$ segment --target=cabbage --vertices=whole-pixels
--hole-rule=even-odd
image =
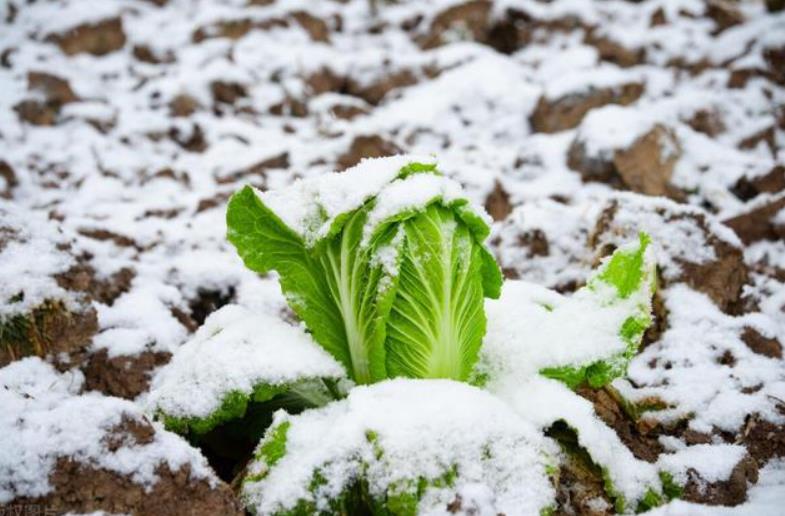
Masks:
[[[261,193],[247,186],[230,199],[227,215],[228,237],[247,267],[260,273],[277,272],[287,301],[320,345],[342,364],[356,383],[365,384],[392,377],[467,379],[475,365],[486,326],[483,297],[499,297],[502,279],[498,264],[482,242],[490,234],[486,215],[473,210],[457,183],[442,176],[433,163],[397,157],[367,160],[348,172],[301,180],[280,191]]]

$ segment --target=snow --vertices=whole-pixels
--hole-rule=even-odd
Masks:
[[[545,97],[549,100],[557,100],[567,96],[585,94],[597,89],[608,88],[612,90],[617,89],[626,84],[640,81],[640,77],[637,73],[628,71],[612,65],[598,64],[590,68],[565,74],[550,80],[545,86]]]
[[[747,454],[746,448],[738,445],[724,444],[700,444],[685,448],[674,453],[661,455],[657,463],[662,470],[671,473],[675,481],[681,485],[685,485],[688,480],[687,470],[692,469],[699,474],[702,480],[710,483],[728,480],[734,468]]]
[[[277,318],[236,305],[227,305],[210,315],[203,325],[190,340],[181,346],[171,362],[162,368],[153,379],[149,396],[146,401],[152,412],[159,411],[169,416],[205,418],[218,409],[226,395],[232,392],[241,392],[250,396],[255,388],[262,385],[280,387],[310,380],[339,379],[345,375],[343,368],[300,327],[291,326]]]
[[[768,514],[778,514],[785,503],[785,459],[775,459],[759,470],[759,481],[749,489],[747,501],[735,507],[709,506],[692,503],[679,500],[675,500],[661,507],[652,510],[644,513],[648,516],[678,516],[686,514],[698,516],[754,516]]]
[[[106,397],[94,392],[79,395],[85,378],[80,371],[58,374],[52,366],[36,358],[24,358],[0,370],[0,404],[4,408],[0,414],[0,432],[3,436],[3,445],[0,449],[0,503],[5,504],[17,497],[36,497],[46,495],[52,488],[48,481],[49,475],[59,458],[69,458],[89,467],[110,471],[127,477],[133,482],[149,489],[159,480],[155,469],[164,464],[173,472],[187,465],[194,478],[206,479],[214,486],[217,480],[204,457],[184,440],[156,425],[153,440],[146,444],[123,442],[115,451],[108,448],[107,439],[112,433],[112,428],[120,425],[123,419],[145,420],[139,407],[129,401]]]
[[[639,386],[635,393],[635,397],[656,396],[675,408],[654,412],[647,416],[657,420],[670,421],[689,418],[689,427],[699,432],[710,433],[716,428],[731,432],[738,431],[748,414],[759,413],[769,420],[780,421],[784,420],[776,409],[785,377],[781,361],[755,353],[740,339],[740,332],[747,325],[763,333],[783,339],[783,327],[767,316],[754,313],[733,317],[722,313],[706,296],[683,285],[675,285],[665,292],[665,304],[669,314],[669,327],[660,340],[643,350],[630,365],[629,378]],[[730,352],[735,361],[732,366],[718,367],[720,359],[726,352]],[[754,387],[754,392],[743,392]]]
[[[608,358],[626,349],[626,344],[618,335],[625,320],[637,311],[638,299],[629,299],[619,303],[609,304],[591,292],[583,291],[573,296],[566,298],[553,291],[523,281],[509,280],[504,283],[501,299],[486,301],[488,328],[481,352],[487,362],[486,367],[499,376],[521,379],[535,375],[544,367],[581,366]]]
[[[354,167],[340,174],[329,174],[297,181],[285,189],[258,193],[261,200],[289,227],[305,237],[307,243],[312,244],[327,234],[337,216],[357,209],[370,199],[376,196],[385,186],[396,178],[401,168],[412,162],[433,163],[433,158],[414,156],[396,156],[386,158],[366,159]]]
[[[587,157],[592,158],[613,159],[613,151],[627,149],[640,137],[652,129],[657,122],[648,112],[629,107],[614,105],[608,105],[591,111],[585,116],[577,131],[576,139],[583,144]]]
[[[587,450],[593,461],[606,470],[613,487],[632,507],[650,488],[659,493],[660,483],[656,466],[643,461],[636,459],[614,431],[602,422],[595,413],[593,407],[589,401],[577,396],[569,389],[558,381],[536,376],[526,378],[511,379],[490,388],[497,396],[508,403],[523,418],[544,430],[556,422],[562,420],[575,430],[579,444]]]
[[[74,258],[59,248],[68,244],[69,239],[41,213],[18,209],[9,202],[0,200],[0,322],[18,315],[26,314],[47,300],[63,302],[67,308],[77,308],[77,299],[58,285],[53,276],[64,272],[75,263]]]
[[[299,179],[315,190],[280,197],[280,209],[318,239],[318,229],[307,226],[316,190],[323,188],[331,214],[354,207],[392,181],[396,168],[374,160],[340,176],[326,176],[357,135],[377,134],[407,152],[435,162],[473,203],[482,205],[497,182],[510,196],[512,215],[494,224],[491,245],[502,266],[527,281],[568,293],[586,282],[597,251],[588,244],[601,209],[613,200],[620,202],[617,224],[597,245],[625,243],[642,229],[652,235],[651,248],[663,275],[674,282],[662,291],[669,314],[667,331],[631,362],[628,381],[613,383],[631,403],[652,396],[665,401],[668,409],[645,413],[656,423],[688,422],[689,429],[710,433],[739,431],[751,415],[783,425],[776,404],[785,397],[782,360],[754,353],[739,339],[745,326],[783,342],[785,249],[782,242],[762,241],[746,247],[720,222],[774,198],[767,194],[749,203],[730,191],[740,176],[759,177],[784,160],[778,108],[785,103],[785,89],[770,78],[754,77],[743,85],[728,87],[732,72],[766,68],[765,49],[783,46],[784,14],[766,13],[762,2],[741,2],[744,22],[718,34],[702,0],[657,0],[624,2],[501,0],[493,3],[491,20],[504,21],[510,8],[530,16],[522,25],[532,39],[509,55],[468,40],[422,51],[414,40],[425,33],[440,10],[461,1],[381,3],[380,13],[372,19],[365,0],[344,3],[279,0],[268,6],[247,6],[245,1],[172,0],[160,7],[149,2],[61,0],[28,5],[0,2],[4,65],[0,70],[0,153],[18,181],[10,201],[0,200],[0,227],[12,226],[26,238],[0,249],[0,319],[25,313],[45,299],[81,302],[58,287],[53,277],[84,256],[102,279],[127,266],[136,273],[130,288],[110,306],[93,300],[100,328],[88,351],[107,350],[109,357],[134,356],[145,351],[176,352],[193,337],[172,312],[189,313],[205,290],[221,292],[263,319],[278,319],[286,305],[274,274],[263,278],[245,269],[225,238],[225,201],[247,182],[272,199]],[[609,184],[587,183],[566,165],[566,153],[577,136],[594,155],[609,154],[628,145],[658,122],[673,132],[682,151],[670,181],[687,194],[682,204],[616,192]],[[627,467],[633,477],[625,489],[632,496],[648,481],[651,469],[632,463],[610,429],[590,414],[592,408],[556,382],[521,386],[521,410],[545,393],[540,422],[567,413],[580,424],[587,448],[607,462],[621,484]],[[705,265],[717,256],[710,242],[714,237],[743,250],[750,277],[745,291],[757,305],[741,316],[722,313],[710,300],[676,281],[686,263]],[[578,128],[555,134],[533,133],[528,121],[542,94],[549,98],[634,81],[644,84],[644,95],[631,105],[594,108]],[[27,72],[50,72],[68,81],[80,100],[62,107],[54,127],[35,126],[20,120],[13,106],[43,93],[27,91]],[[128,41],[122,49],[103,56],[63,54],[46,36],[120,15]],[[740,507],[727,509],[674,502],[659,512],[674,514],[778,514],[782,505],[783,465],[773,460]],[[385,79],[393,71],[410,70],[418,83],[393,89],[376,106],[346,92],[347,86],[313,96],[308,76],[325,67],[363,87]],[[528,338],[548,336],[553,324],[534,331],[519,319],[544,318],[537,288],[507,283],[504,296],[522,302],[519,317],[508,316]],[[224,37],[195,42],[194,32],[231,20],[265,21],[275,17],[289,20],[289,28],[255,29],[236,39]],[[609,62],[586,37],[588,30],[646,56],[627,69]],[[326,21],[331,44],[313,42],[289,13],[302,9]],[[241,82],[249,94],[233,106],[215,102],[209,85],[216,80]],[[699,110],[716,114],[722,125],[719,134],[705,135],[688,123]],[[168,102],[186,92],[201,104],[189,117],[171,118]],[[286,152],[290,166],[233,178],[234,173]],[[208,147],[202,152],[184,149],[169,136],[174,128],[183,140],[199,126]],[[268,109],[286,99],[300,100],[310,113],[304,117],[272,115]],[[45,386],[79,374],[55,375],[45,368],[28,366],[30,385]],[[349,121],[325,115],[334,102],[363,107],[370,112]],[[3,431],[0,466],[18,462],[16,434]],[[775,147],[738,148],[742,140],[771,126]],[[94,228],[133,238],[132,247],[87,237],[83,233]],[[535,254],[518,240],[538,229],[548,243],[547,253]],[[526,357],[569,361],[569,349],[548,345]],[[166,62],[155,66],[132,56],[135,45],[146,45]],[[53,427],[71,415],[55,407],[40,419]],[[466,486],[463,500],[487,501],[487,491]],[[669,452],[690,449],[681,437],[665,436]],[[0,416],[17,417],[28,406],[15,400]],[[688,216],[663,225],[657,210]],[[652,27],[652,15],[661,8],[667,24]],[[395,256],[390,248],[376,258],[391,266]],[[685,464],[700,467],[701,457],[684,454]],[[496,327],[492,338],[516,348]],[[78,410],[76,387],[65,406]],[[725,351],[734,355],[734,365],[719,363]],[[423,20],[412,30],[400,28],[420,15]],[[4,302],[22,291],[26,295],[20,303]],[[694,214],[705,217],[706,229],[691,220]],[[541,294],[565,303],[570,295]],[[521,371],[535,371],[533,363],[516,364]],[[149,214],[173,209],[172,218]],[[0,196],[9,182],[0,176]],[[590,358],[598,350],[579,347]]]
[[[418,507],[419,514],[439,514],[458,494],[466,505],[463,510],[517,515],[535,514],[550,503],[553,491],[545,472],[547,455],[555,452],[542,435],[515,414],[501,401],[484,391],[461,383],[445,380],[412,380],[398,379],[353,389],[346,400],[294,416],[276,413],[274,426],[289,422],[285,455],[270,469],[261,460],[251,465],[250,474],[268,473],[261,481],[244,483],[243,494],[258,514],[269,514],[277,510],[291,508],[300,500],[314,502],[318,511],[325,509],[328,498],[337,495],[353,481],[360,469],[368,482],[370,495],[378,497],[397,486],[404,486],[420,477],[433,480],[441,477],[453,466],[458,473],[453,487],[428,487]],[[327,482],[316,490],[316,496],[309,489],[313,473],[318,470]],[[368,440],[369,431],[376,434],[375,441]]]
[[[379,193],[369,214],[368,219],[363,229],[364,233],[363,237],[365,244],[369,241],[374,231],[381,223],[398,214],[419,211],[434,201],[439,199],[445,205],[449,205],[459,200],[465,200],[460,184],[448,178],[431,174],[414,174],[402,179],[395,180]],[[484,210],[478,207],[477,212],[484,214]],[[490,222],[489,217],[485,216],[486,220]]]

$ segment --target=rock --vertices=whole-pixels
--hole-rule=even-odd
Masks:
[[[568,166],[574,170],[579,171],[585,181],[595,181],[606,182],[618,189],[628,189],[638,193],[655,196],[666,196],[679,200],[684,195],[670,183],[674,168],[682,153],[681,147],[675,135],[671,130],[660,124],[656,124],[650,130],[639,137],[628,148],[618,149],[604,149],[593,155],[587,155],[586,144],[579,134],[573,142],[568,152]]]
[[[722,222],[732,229],[746,245],[761,240],[776,240],[785,238],[785,222],[777,215],[785,209],[785,192],[766,198],[761,202],[752,202],[756,205],[747,211]]]
[[[489,27],[489,17],[492,5],[488,0],[470,0],[461,4],[451,6],[435,16],[429,28],[428,32],[417,39],[421,48],[426,49],[434,48],[457,39],[480,41],[485,40]]]
[[[627,83],[617,87],[609,88],[592,88],[585,92],[576,92],[551,100],[544,96],[540,97],[537,105],[530,119],[533,129],[538,132],[553,133],[576,127],[591,109],[608,104],[628,105],[637,100],[643,92],[643,85],[639,83]]]
[[[741,337],[742,341],[754,352],[771,358],[782,359],[782,344],[775,338],[766,337],[754,328],[748,326],[744,328]]]
[[[102,349],[90,354],[82,370],[85,376],[85,389],[98,391],[106,395],[129,399],[134,399],[140,394],[147,391],[152,374],[156,368],[165,365],[171,358],[171,353],[159,351],[145,351],[135,355],[125,355],[110,357],[106,349]]]
[[[98,56],[104,55],[120,49],[125,45],[126,39],[121,19],[117,17],[108,19],[92,24],[83,24],[60,34],[50,34],[46,39],[57,44],[65,54],[70,55],[81,53],[88,53]]]
[[[497,180],[491,193],[486,197],[485,208],[494,221],[500,221],[505,219],[512,211],[512,206],[510,202],[509,195],[498,180]]]
[[[764,175],[751,178],[746,176],[742,176],[731,189],[736,196],[743,201],[747,201],[763,193],[777,193],[785,190],[785,166],[781,165],[775,165],[769,172]]]
[[[394,155],[402,152],[395,144],[384,139],[378,135],[362,135],[354,138],[348,150],[338,158],[337,163],[338,170],[344,170],[353,166],[360,162],[361,159],[368,157],[380,157]]]
[[[735,466],[727,480],[709,483],[702,479],[695,469],[690,468],[687,472],[688,481],[684,488],[682,499],[692,502],[710,505],[736,506],[744,502],[747,497],[748,484],[754,484],[758,478],[758,468],[756,463],[750,456],[746,456]]]
[[[587,241],[589,246],[596,254],[595,263],[621,245],[634,240],[639,231],[645,231],[651,236],[653,244],[657,249],[658,263],[661,273],[662,286],[666,288],[674,283],[685,283],[694,289],[707,295],[719,308],[728,313],[737,313],[742,307],[742,290],[748,279],[748,273],[738,241],[728,232],[726,227],[712,220],[703,211],[664,200],[656,200],[629,194],[622,194],[607,203]]]

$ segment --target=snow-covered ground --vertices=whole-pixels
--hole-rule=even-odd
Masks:
[[[538,414],[563,410],[585,423],[580,444],[621,484],[662,469],[687,486],[682,499],[654,510],[656,514],[722,514],[713,503],[740,514],[776,514],[785,504],[785,361],[785,12],[767,12],[763,2],[711,0],[586,1],[582,0],[413,1],[319,0],[57,0],[34,2],[0,1],[0,367],[1,385],[0,438],[0,508],[89,497],[101,488],[74,483],[82,467],[122,476],[149,490],[163,477],[160,496],[191,486],[196,511],[240,511],[231,490],[210,471],[203,456],[146,414],[150,379],[221,304],[233,303],[274,320],[267,330],[287,335],[279,321],[293,319],[275,279],[248,271],[226,239],[226,201],[246,183],[264,192],[355,165],[362,157],[406,153],[428,156],[494,219],[490,245],[506,275],[570,294],[582,286],[602,257],[646,231],[660,269],[655,321],[627,374],[607,389],[573,395],[544,381],[526,388],[533,398],[542,395]],[[566,471],[556,487],[558,511],[603,515],[614,511],[602,489]],[[130,512],[142,499],[118,499],[105,505],[57,505],[58,510]],[[130,420],[139,446],[110,439]],[[264,196],[295,213],[297,198]],[[38,331],[18,325],[26,316],[38,321]],[[237,360],[253,360],[264,351],[250,349]],[[23,355],[44,355],[54,368]],[[147,511],[174,511],[173,507],[147,506]],[[187,466],[193,481],[176,477]],[[563,407],[547,406],[544,400],[563,400]],[[523,393],[510,404],[527,404]],[[198,377],[184,367],[180,377]]]

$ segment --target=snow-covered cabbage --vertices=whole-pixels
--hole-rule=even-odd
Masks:
[[[301,180],[280,191],[260,193],[248,186],[232,197],[227,214],[228,236],[249,268],[261,273],[276,270],[288,302],[320,345],[342,364],[356,383],[365,384],[392,377],[467,379],[475,364],[486,327],[483,297],[499,297],[502,278],[496,262],[483,243],[489,232],[486,214],[473,210],[457,183],[443,176],[431,161],[402,156],[367,160],[347,172]]]
[[[651,323],[652,297],[656,283],[655,266],[647,235],[641,234],[638,242],[619,248],[594,271],[585,286],[569,297],[540,286],[522,281],[507,281],[500,299],[487,301],[488,331],[482,350],[482,359],[476,374],[477,381],[499,385],[504,383],[517,384],[538,374],[559,380],[573,388],[585,384],[593,388],[599,388],[624,375],[628,364],[637,351],[645,331]]]
[[[445,380],[395,379],[353,389],[347,399],[293,416],[281,411],[277,413],[273,424],[257,448],[242,487],[242,495],[247,507],[256,514],[355,514],[363,511],[386,515],[445,514],[447,507],[461,514],[505,514],[509,516],[538,514],[551,504],[555,493],[548,476],[549,458],[558,450],[536,428],[518,416],[504,403],[487,392],[460,382]]]
[[[172,360],[155,375],[147,401],[150,411],[163,419],[167,427],[180,433],[203,434],[221,424],[245,415],[249,403],[264,403],[274,398],[297,407],[321,406],[334,398],[345,373],[342,367],[331,356],[318,346],[302,328],[293,326],[277,318],[236,305],[227,305],[210,315],[194,336],[177,351]]]

